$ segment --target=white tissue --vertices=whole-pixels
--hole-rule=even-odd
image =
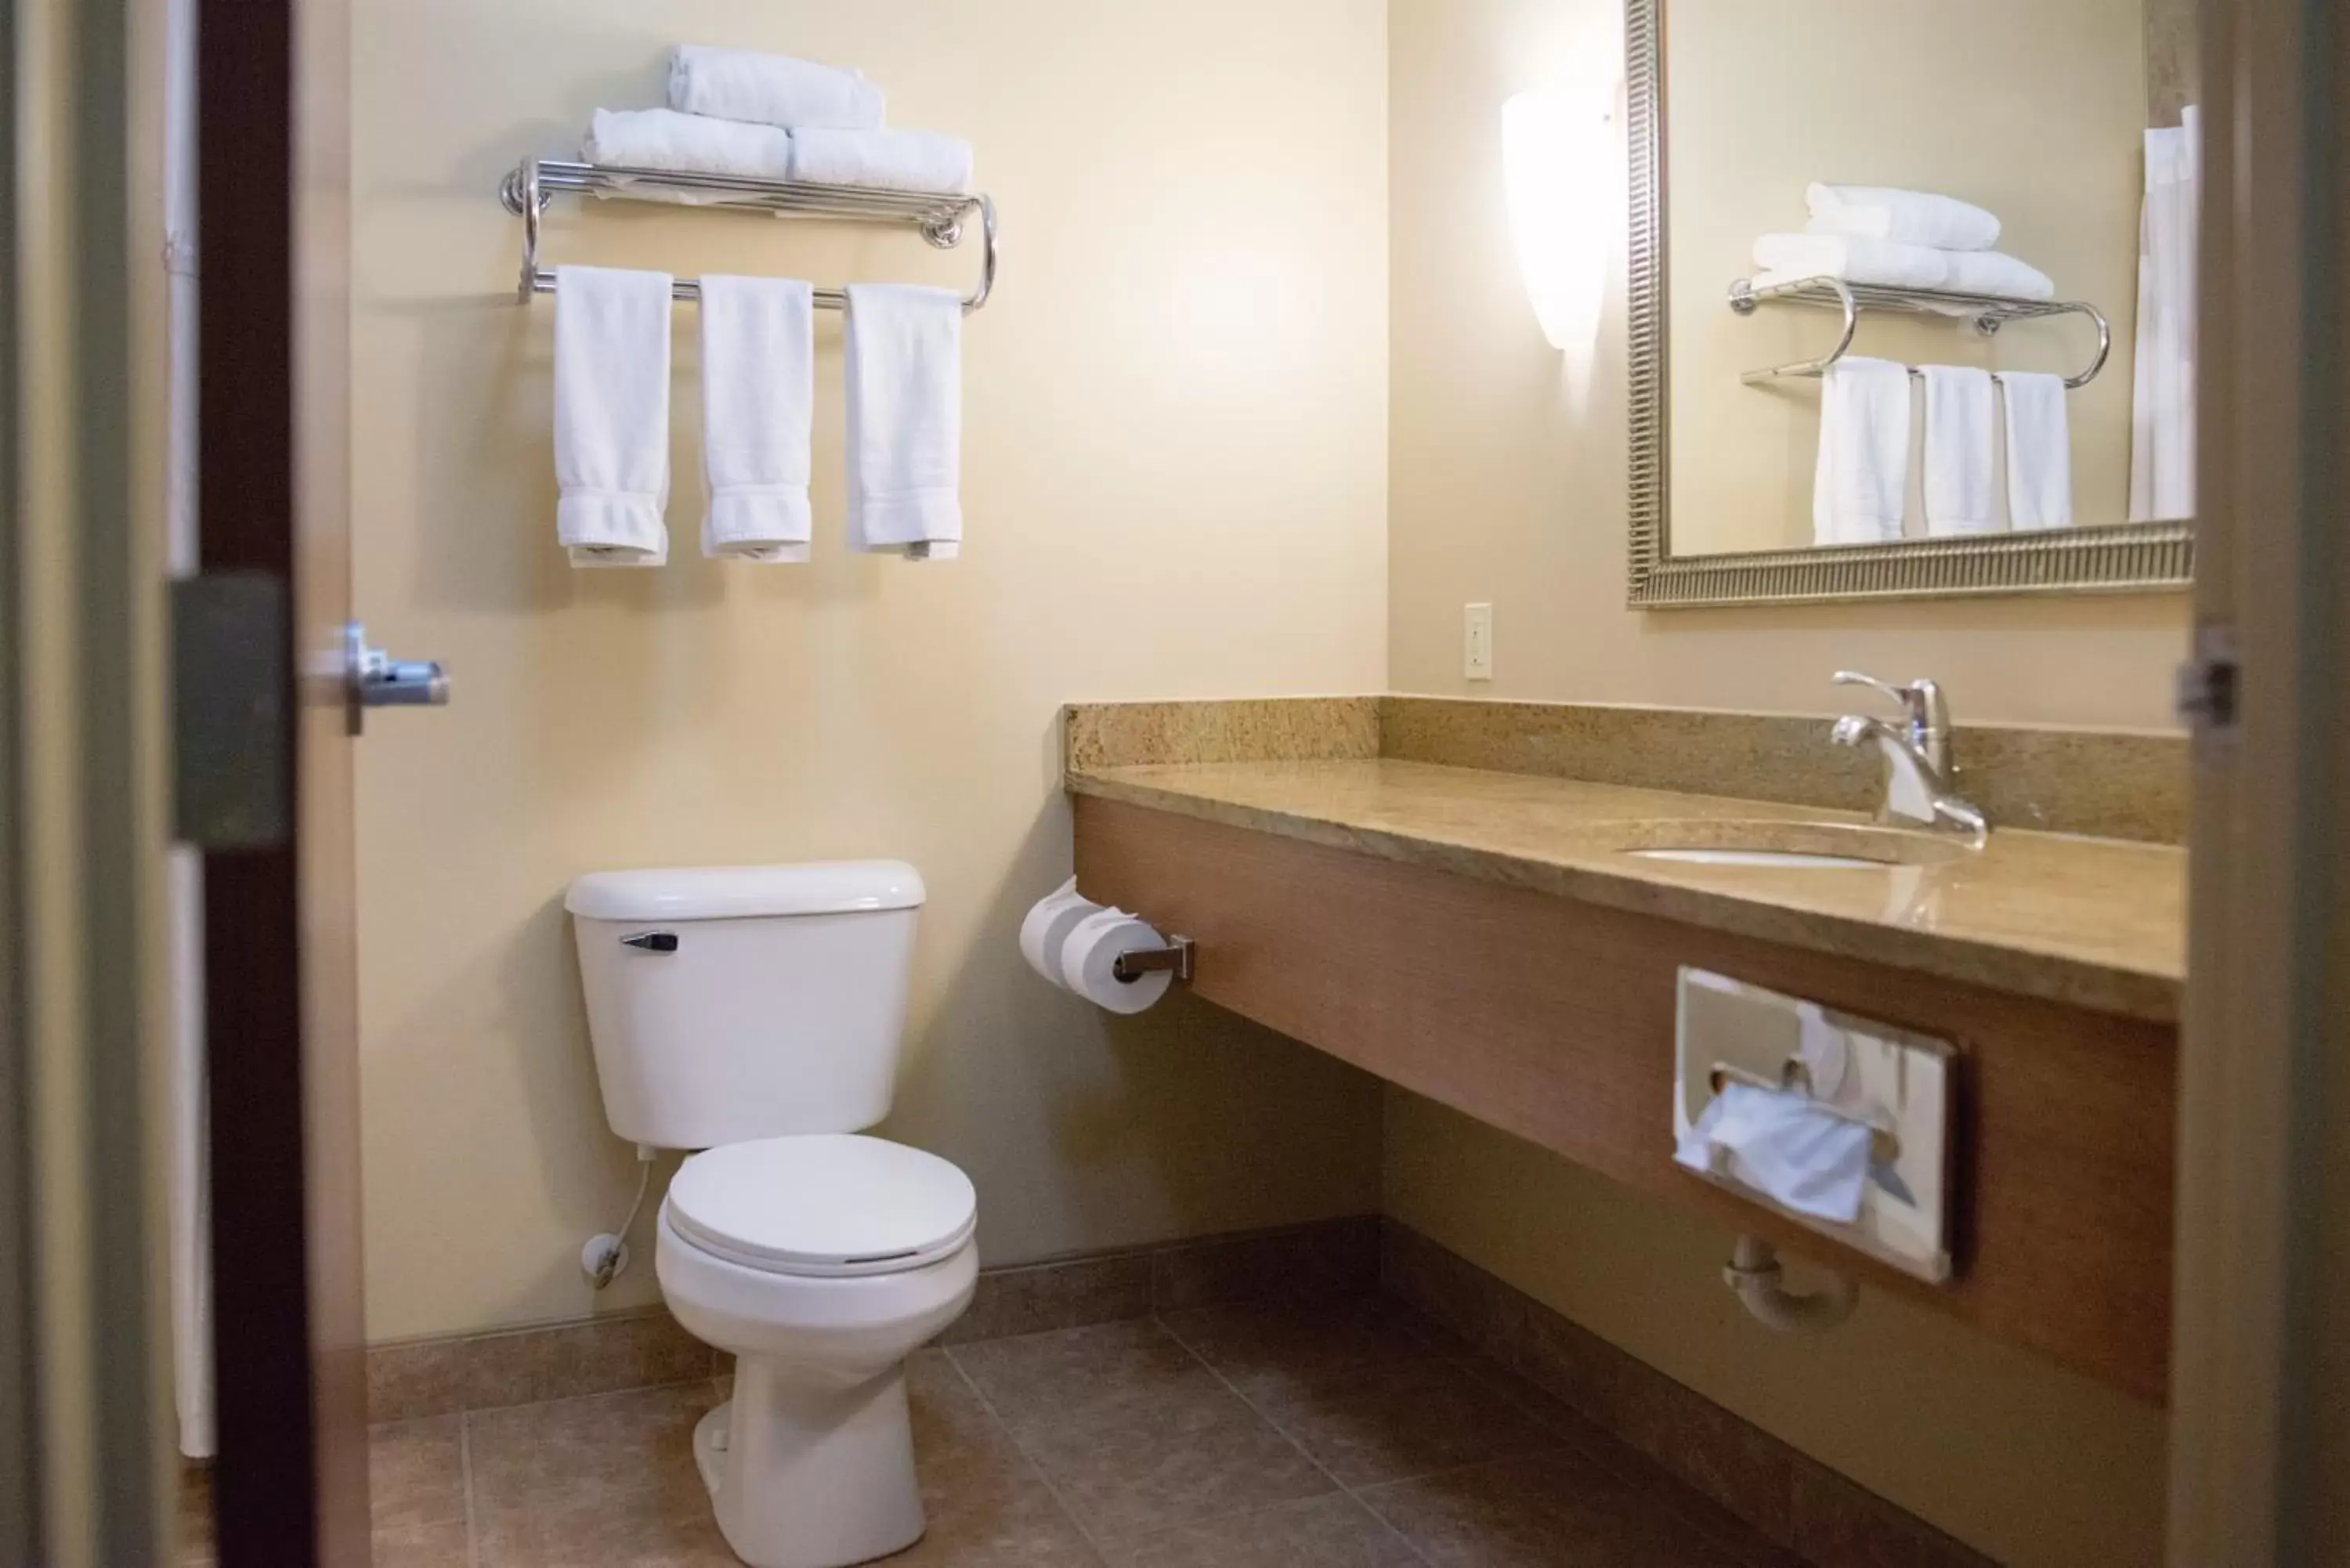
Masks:
[[[1799,1092],[1768,1090],[1734,1083],[1725,1085],[1680,1142],[1675,1158],[1684,1167],[1709,1174],[1726,1176],[1799,1214],[1847,1225],[1858,1220],[1868,1171],[1872,1130],[1866,1124],[1833,1113]]]
[[[1111,971],[1118,954],[1129,950],[1149,950],[1167,946],[1161,935],[1146,922],[1113,908],[1086,918],[1069,935],[1063,951],[1064,979],[1068,989],[1109,1012],[1124,1014],[1139,1013],[1154,1004],[1169,989],[1173,976],[1166,970],[1149,971],[1132,981],[1119,981]]]
[[[1082,920],[1102,911],[1102,907],[1076,894],[1074,876],[1059,888],[1034,905],[1024,920],[1020,935],[1021,952],[1033,970],[1057,987],[1067,988],[1061,963],[1064,948],[1070,934]]]

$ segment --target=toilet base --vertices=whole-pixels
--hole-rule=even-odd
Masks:
[[[703,1417],[693,1434],[695,1458],[726,1542],[750,1568],[843,1568],[900,1552],[919,1539],[926,1527],[914,1459],[902,1364],[876,1377],[844,1386],[747,1357],[737,1359],[733,1397]]]

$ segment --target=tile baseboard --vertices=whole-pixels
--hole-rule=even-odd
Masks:
[[[982,1272],[972,1305],[940,1339],[950,1345],[1146,1316],[1156,1311],[1279,1296],[1365,1294],[1378,1288],[1381,1226],[1376,1216],[1350,1218],[1081,1255]],[[386,1422],[682,1383],[724,1373],[728,1358],[686,1333],[664,1307],[655,1306],[568,1322],[377,1345],[366,1355],[371,1422]]]
[[[1419,1232],[1389,1219],[1381,1231],[1381,1287],[1580,1414],[1815,1568],[1997,1568],[1993,1561],[1655,1369]]]

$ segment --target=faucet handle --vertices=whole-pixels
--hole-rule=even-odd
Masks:
[[[1857,671],[1839,670],[1832,677],[1835,684],[1869,687],[1902,707],[1909,722],[1920,733],[1945,732],[1948,726],[1947,706],[1938,683],[1923,678],[1902,686]]]

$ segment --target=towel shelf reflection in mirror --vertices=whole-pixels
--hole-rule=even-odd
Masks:
[[[980,280],[962,302],[966,315],[983,306],[992,292],[998,268],[998,230],[994,204],[986,194],[930,193],[526,159],[503,179],[498,194],[503,204],[524,221],[525,237],[518,296],[522,303],[555,288],[555,269],[539,265],[541,215],[555,192],[565,192],[615,199],[687,204],[783,216],[914,225],[935,248],[953,248],[962,241],[972,218],[978,220],[983,246]],[[819,308],[841,309],[847,298],[840,289],[817,288],[813,300]],[[680,277],[672,288],[676,298],[698,299],[698,281]]]
[[[1742,379],[1749,384],[1783,377],[1818,377],[1850,350],[1863,314],[1870,309],[1943,316],[1970,322],[1977,333],[1990,337],[2007,323],[2071,315],[2084,317],[2095,326],[2097,342],[2094,358],[2085,369],[2065,379],[2066,388],[2077,389],[2093,381],[2105,368],[2112,348],[2111,324],[2093,305],[2075,301],[2034,301],[1983,295],[1854,284],[1827,275],[1760,286],[1748,278],[1731,284],[1727,303],[1739,316],[1752,316],[1763,302],[1783,302],[1840,309],[1843,317],[1842,335],[1829,352],[1820,358],[1747,371]]]

